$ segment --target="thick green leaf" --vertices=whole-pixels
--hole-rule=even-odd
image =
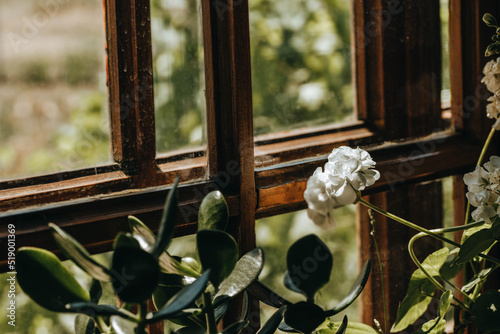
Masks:
[[[225,334],[237,334],[241,332],[244,328],[248,326],[249,322],[247,321],[241,321],[234,323],[225,329],[224,329],[222,333]]]
[[[348,322],[346,334],[380,334],[376,330],[369,326],[361,323],[353,322]],[[337,332],[342,325],[342,323],[338,322],[330,322],[326,321],[316,331],[317,334],[333,334]]]
[[[209,193],[203,200],[200,206],[198,216],[198,230],[216,230],[225,231],[228,225],[229,213],[227,204],[221,192],[217,190]]]
[[[300,302],[295,304],[288,306],[285,312],[284,318],[286,323],[291,327],[301,332],[306,334],[310,333],[316,329],[320,325],[325,321],[326,317],[323,310],[318,306],[312,303],[304,302]]]
[[[292,285],[303,293],[309,301],[313,301],[315,293],[329,281],[333,263],[333,259],[331,254],[326,245],[316,236],[311,234],[300,239],[293,244],[289,249],[287,253],[287,267],[288,275]]]
[[[139,243],[130,233],[126,233],[120,232],[115,237],[115,239],[113,245],[113,249],[116,249],[122,247],[128,247],[140,249],[141,248]]]
[[[158,235],[156,239],[156,242],[152,251],[153,256],[157,258],[164,252],[170,243],[172,239],[176,222],[178,199],[178,192],[177,187],[179,182],[179,178],[177,177],[167,197],[159,228]]]
[[[436,287],[430,282],[425,274],[418,268],[412,275],[409,284],[408,290],[406,295],[398,309],[397,318],[390,332],[399,332],[405,329],[412,324],[427,310],[428,306],[432,300],[431,296],[435,293]],[[424,268],[432,277],[437,278],[439,277],[439,272],[449,254],[449,250],[445,247],[433,253],[426,258],[422,264]]]
[[[183,258],[181,262],[178,261],[165,251],[159,257],[159,265],[165,272],[169,273],[194,277],[200,276],[199,264],[193,258]],[[138,219],[132,216],[129,216],[129,225],[133,236],[138,242],[143,250],[151,253],[156,242],[156,237],[152,231],[142,222]]]
[[[458,255],[455,259],[453,263],[456,264],[462,264],[467,262],[471,260],[482,252],[486,250],[492,246],[495,241],[491,229],[482,229],[469,237],[465,241],[461,246]]]
[[[210,275],[210,270],[207,270],[203,275],[198,278],[195,282],[185,287],[169,300],[162,309],[155,313],[148,315],[148,321],[153,322],[166,319],[173,318],[177,318],[182,311],[191,306],[194,302],[201,294],[205,289],[208,283]]]
[[[95,319],[98,316],[107,316],[116,315],[124,317],[128,317],[120,309],[114,306],[110,305],[100,305],[90,302],[77,302],[75,303],[70,303],[66,305],[66,309],[71,312],[76,313],[82,314],[86,315]]]
[[[247,290],[253,296],[265,304],[275,308],[280,308],[286,305],[291,305],[292,303],[277,294],[259,281],[255,281]]]
[[[90,296],[80,285],[56,256],[52,253],[46,250],[32,247],[23,247],[18,250],[16,260],[17,280],[22,289],[37,303],[46,309],[57,312],[67,312],[65,305],[69,303],[90,301]]]
[[[494,16],[488,13],[485,13],[482,18],[485,23],[488,27],[497,27],[497,22]]]
[[[222,282],[216,295],[215,298],[222,295],[226,295],[230,297],[233,297],[243,291],[257,279],[264,265],[264,258],[262,249],[257,248],[249,252],[239,259],[230,275]]]
[[[483,332],[488,333],[500,333],[500,323],[499,319],[500,309],[500,291],[494,290],[489,290],[482,295],[478,297],[474,303],[471,308],[471,312],[474,317],[474,322],[478,329]]]
[[[257,333],[258,334],[274,334],[278,328],[284,316],[284,314],[286,310],[286,306],[283,306],[275,312],[261,328]]]
[[[77,314],[75,318],[74,328],[75,334],[92,334],[97,333],[97,329],[95,326],[94,320],[91,318],[85,315],[81,314]]]
[[[202,230],[197,232],[197,244],[200,261],[204,270],[212,269],[211,270],[210,282],[217,288],[232,272],[238,259],[238,247],[233,237],[226,232],[215,230]]]
[[[102,286],[100,282],[100,281],[93,279],[91,285],[89,293],[91,300],[92,303],[98,304],[101,298],[103,293]]]
[[[347,329],[348,324],[348,320],[347,316],[344,316],[343,320],[341,324],[338,328],[335,334],[345,334],[345,333]]]
[[[52,223],[49,223],[49,227],[55,241],[66,257],[74,262],[78,266],[96,280],[107,282],[111,281],[111,277],[108,269],[93,259],[88,251],[75,239],[56,225]]]
[[[353,303],[363,290],[368,280],[371,270],[371,260],[368,260],[364,265],[361,270],[350,291],[346,297],[333,309],[329,311],[325,311],[326,317],[332,316],[340,312],[346,308]]]
[[[138,303],[150,298],[157,285],[159,277],[159,267],[156,259],[149,253],[139,248],[127,246],[116,247],[113,255],[112,264],[112,271],[113,279],[112,283],[115,293],[119,296],[122,301]]]
[[[140,334],[136,332],[137,323],[120,317],[118,316],[111,316],[110,319],[111,326],[114,331],[115,334]],[[145,333],[139,333],[142,334],[147,334]]]

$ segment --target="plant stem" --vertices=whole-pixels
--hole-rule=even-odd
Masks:
[[[203,301],[204,309],[206,313],[207,330],[207,334],[216,334],[218,333],[215,320],[212,303],[211,302],[211,296],[209,292],[204,292],[203,295]]]
[[[370,218],[370,222],[372,226],[372,230],[370,234],[373,240],[378,261],[379,265],[381,283],[382,295],[382,299],[384,318],[384,330],[386,334],[389,327],[388,326],[388,316],[385,295],[384,271],[384,266],[381,259],[380,253],[378,248],[378,244],[375,237],[375,220],[373,214],[373,212],[370,208],[368,212]]]
[[[141,302],[138,306],[139,320],[138,324],[136,328],[136,333],[139,334],[143,334],[147,333],[146,330],[146,324],[147,326],[146,320],[147,310],[147,306],[146,302]]]
[[[415,224],[411,222],[401,218],[382,209],[364,200],[363,198],[359,197],[359,202],[364,205],[373,210],[395,221],[413,229],[426,234],[440,240],[450,244],[456,247],[460,247],[460,244],[459,244],[440,235]]]

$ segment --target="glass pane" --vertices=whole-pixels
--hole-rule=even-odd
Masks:
[[[156,143],[158,152],[165,152],[181,148],[204,145],[206,141],[206,123],[205,119],[206,109],[204,93],[205,86],[203,56],[203,44],[201,27],[200,4],[199,0],[151,0],[151,21],[153,52],[154,84],[156,128]]]
[[[102,0],[47,1],[41,2],[33,0],[1,0],[0,5],[0,179],[10,178],[93,166],[108,162],[110,158],[105,67],[105,45]]]
[[[283,284],[283,276],[286,270],[286,254],[289,247],[300,238],[311,233],[316,234],[328,247],[333,255],[333,267],[330,282],[319,291],[315,302],[326,310],[334,307],[346,296],[355,280],[359,270],[358,266],[359,258],[355,220],[355,205],[350,205],[335,210],[335,217],[338,221],[335,229],[326,231],[319,228],[308,218],[306,210],[293,213],[280,215],[258,220],[256,226],[257,245],[263,248],[265,256],[265,265],[259,279],[266,285],[289,301],[294,302],[303,301],[304,297],[285,288]],[[331,318],[332,321],[342,321],[343,315],[347,314],[350,321],[359,321],[358,304],[356,302],[343,312]],[[276,310],[261,303],[263,316],[262,323],[266,321]]]
[[[298,0],[282,1],[250,0],[250,35],[252,66],[253,101],[254,115],[254,131],[255,135],[345,121],[354,120],[353,107],[353,91],[351,74],[350,17],[350,1],[322,0]]]
[[[449,0],[440,0],[441,33],[442,55],[442,86],[441,97],[443,103],[450,103],[451,96],[450,93],[450,74],[449,43]]]

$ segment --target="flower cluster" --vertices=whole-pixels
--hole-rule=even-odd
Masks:
[[[359,148],[353,149],[349,147],[343,146],[333,150],[328,157],[328,162],[324,165],[324,172],[321,167],[318,167],[308,181],[304,197],[308,205],[308,216],[314,223],[321,227],[326,229],[335,225],[335,220],[332,214],[334,207],[355,203],[358,196],[358,192],[373,184],[380,176],[379,172],[373,169],[375,163],[367,152]]]
[[[494,94],[490,97],[489,97],[487,101],[490,102],[487,106],[487,117],[493,119],[497,119],[493,126],[496,130],[500,130],[500,58],[497,58],[497,60],[492,60],[485,65],[483,72],[485,76],[483,78],[481,82],[485,84],[488,90]]]
[[[492,156],[489,162],[485,163],[483,167],[479,166],[478,165],[474,171],[464,175],[464,181],[468,188],[467,198],[471,205],[477,208],[472,213],[472,218],[476,221],[481,221],[483,220],[488,223],[491,223],[491,218],[499,214],[500,214],[500,157],[496,156]]]

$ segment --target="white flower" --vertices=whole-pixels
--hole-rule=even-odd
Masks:
[[[487,116],[488,118],[493,119],[499,119],[500,115],[500,92],[497,92],[497,93],[487,99],[487,101],[492,102],[486,106]]]
[[[472,217],[475,221],[479,221],[483,220],[488,223],[491,223],[491,218],[500,213],[500,157],[496,156],[492,156],[489,162],[484,164],[484,168],[479,166],[472,172],[464,175],[464,181],[468,188],[468,192],[466,196],[470,204],[478,209],[472,211]]]
[[[306,191],[304,193],[304,197],[308,205],[308,216],[316,224],[323,228],[333,227],[336,224],[332,214],[335,207],[354,203],[357,200],[358,192],[373,184],[380,176],[379,172],[372,169],[375,165],[375,163],[367,152],[358,148],[354,149],[344,146],[333,150],[329,156],[323,172],[320,167],[316,169],[313,175],[309,178]]]
[[[500,57],[496,60],[492,60],[485,65],[483,72],[485,75],[481,81],[481,82],[485,84],[490,92],[495,93],[500,90],[500,83],[499,79],[500,71]]]

